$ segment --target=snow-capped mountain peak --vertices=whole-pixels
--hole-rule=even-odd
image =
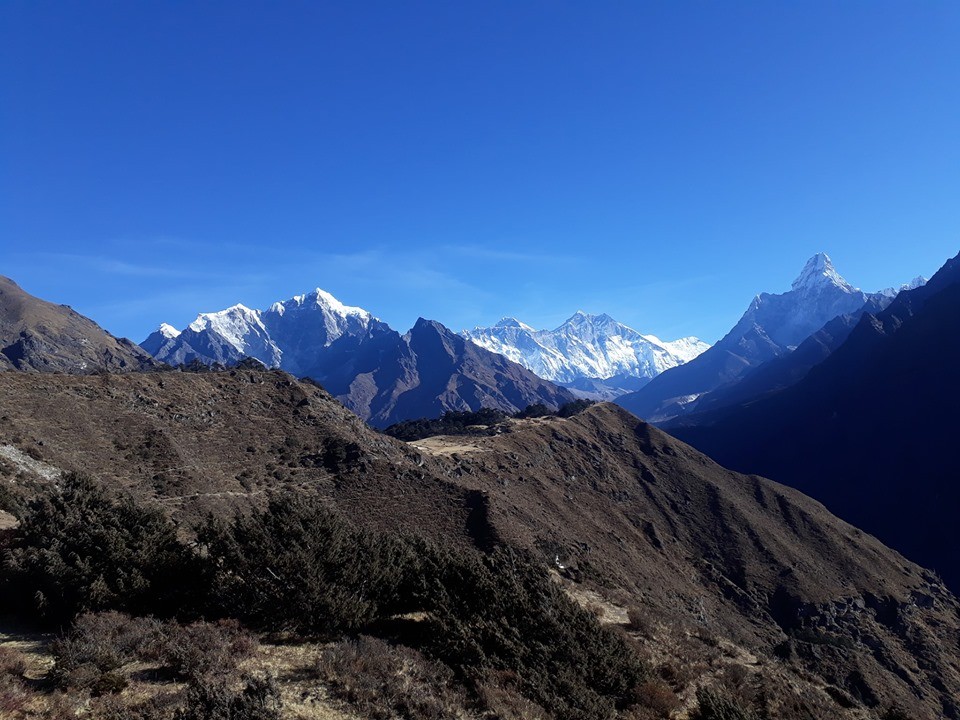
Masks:
[[[792,290],[799,291],[817,290],[826,286],[831,286],[839,288],[847,292],[856,292],[855,288],[848,283],[836,270],[830,258],[826,253],[820,252],[808,260],[800,274],[792,283]]]
[[[156,332],[157,332],[163,337],[167,339],[174,339],[180,335],[180,331],[175,328],[171,325],[167,323],[161,323]]]
[[[643,336],[657,345],[665,348],[683,363],[689,362],[707,350],[711,346],[694,336],[689,336],[673,341],[663,341],[655,336],[649,335]]]
[[[608,314],[594,314],[588,313],[582,310],[577,310],[574,314],[563,323],[563,325],[579,325],[587,323],[592,324],[597,324],[615,322]]]
[[[910,281],[902,284],[898,287],[891,287],[878,291],[877,295],[892,299],[898,295],[901,292],[918,288],[926,284],[928,279],[923,276],[917,276]]]
[[[316,288],[312,292],[295,296],[286,301],[280,301],[273,303],[269,310],[282,316],[289,307],[309,307],[316,306],[327,309],[332,313],[344,317],[351,316],[370,319],[372,315],[367,311],[359,307],[345,305],[330,293],[320,288]]]
[[[505,318],[492,327],[464,331],[462,335],[488,350],[502,354],[544,378],[557,382],[570,383],[582,379],[605,379],[616,377],[650,378],[695,356],[710,347],[695,338],[666,343],[653,336],[645,336],[605,314],[595,315],[579,310],[554,330],[536,330],[514,318]]]
[[[344,304],[328,292],[318,288],[313,291],[274,303],[267,310],[255,310],[239,304],[218,312],[202,313],[181,333],[170,327],[164,332],[159,331],[146,340],[144,345],[156,358],[172,364],[190,363],[193,359],[229,364],[245,357],[253,357],[269,367],[279,367],[295,374],[309,374],[321,352],[343,336],[360,337],[379,330],[382,325],[366,310]]]
[[[222,333],[227,338],[232,329],[245,322],[260,324],[260,313],[241,304],[237,304],[224,310],[207,313],[200,313],[194,321],[189,325],[189,329],[195,332],[200,332],[209,329]],[[227,334],[220,332],[224,330]]]
[[[493,326],[496,328],[512,328],[530,332],[534,332],[534,328],[513,317],[504,317]],[[477,329],[483,329],[478,327]]]

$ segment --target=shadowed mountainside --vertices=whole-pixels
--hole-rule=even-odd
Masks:
[[[728,466],[773,477],[821,500],[836,513],[877,536],[911,558],[937,570],[954,589],[960,587],[960,567],[954,549],[960,541],[955,518],[959,497],[949,453],[958,431],[955,408],[960,398],[960,384],[956,370],[960,357],[960,260],[953,258],[923,287],[901,293],[887,309],[875,315],[865,314],[843,344],[798,383],[772,395],[678,422],[670,431]]]
[[[838,274],[827,254],[819,253],[808,261],[788,292],[778,294],[762,293],[756,296],[735,326],[711,348],[688,363],[666,371],[636,392],[621,396],[616,402],[639,416],[654,422],[662,422],[697,410],[719,388],[735,384],[753,369],[788,355],[807,338],[836,317],[885,307],[893,297],[894,290],[865,293],[851,285]],[[922,284],[924,278],[918,278],[910,285]]]

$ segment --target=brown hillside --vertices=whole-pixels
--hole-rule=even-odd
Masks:
[[[259,502],[272,487],[320,493],[360,523],[419,532],[481,548],[500,541],[530,547],[562,574],[572,595],[595,604],[609,622],[624,622],[627,607],[636,606],[651,625],[640,639],[648,656],[674,678],[683,695],[735,668],[741,682],[759,686],[785,708],[779,717],[869,718],[894,703],[911,710],[915,718],[960,717],[955,698],[960,697],[960,621],[956,599],[932,576],[799,493],[764,479],[729,472],[699,453],[612,405],[598,405],[570,419],[550,418],[516,421],[499,437],[434,437],[407,445],[371,431],[322,390],[279,372],[233,371],[197,374],[176,372],[91,376],[0,373],[0,469],[23,491],[52,480],[57,469],[81,469],[131,491],[146,502],[159,502],[182,519]]]
[[[9,278],[0,276],[0,369],[11,369],[56,372],[89,373],[103,370],[118,371],[143,369],[155,364],[150,355],[129,340],[115,338],[92,321],[66,306],[49,303],[27,293]]]

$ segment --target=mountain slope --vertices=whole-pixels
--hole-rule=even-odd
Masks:
[[[824,360],[848,338],[863,314],[879,312],[886,304],[885,300],[871,299],[855,313],[845,314],[833,319],[805,340],[792,352],[775,358],[747,371],[743,376],[706,394],[697,401],[693,412],[661,423],[661,427],[668,429],[674,425],[686,426],[706,422],[713,422],[709,418],[731,406],[751,401],[793,385],[800,380],[815,366]]]
[[[408,333],[402,336],[392,331],[378,335],[375,339],[356,347],[342,343],[332,345],[325,372],[313,376],[342,403],[375,426],[385,427],[401,420],[438,416],[448,410],[477,410],[484,406],[512,413],[536,403],[542,403],[554,409],[575,399],[571,393],[540,378],[516,363],[468,342],[439,323],[421,318]]]
[[[259,311],[238,305],[216,313],[203,313],[181,333],[164,326],[144,341],[144,347],[155,348],[157,358],[175,366],[196,361],[208,364],[234,365],[245,357],[253,357],[267,366],[319,381],[350,409],[373,424],[384,427],[398,421],[438,415],[447,410],[473,410],[489,407],[512,413],[538,402],[553,408],[575,399],[572,394],[538,377],[517,364],[465,341],[438,323],[421,319],[407,335],[401,335],[361,308],[346,306],[324,291],[319,289]]]
[[[868,718],[896,702],[918,719],[960,716],[960,624],[957,601],[932,576],[795,491],[763,479],[731,473],[689,447],[611,405],[598,405],[574,417],[510,421],[508,431],[496,437],[432,438],[407,445],[371,431],[321,389],[276,371],[235,370],[205,373],[170,372],[93,377],[0,373],[0,475],[7,486],[28,494],[34,485],[51,482],[30,468],[82,470],[186,519],[261,504],[276,487],[319,495],[364,526],[427,534],[439,542],[480,549],[506,543],[530,549],[540,561],[576,581],[557,579],[575,597],[603,600],[603,612],[619,618],[632,605],[650,626],[639,641],[688,694],[726,669],[739,672],[770,704],[772,718]],[[43,466],[12,463],[9,447],[38,456]]]
[[[845,342],[797,384],[771,396],[719,413],[714,422],[690,427],[675,426],[671,431],[732,468],[766,474],[820,499],[836,513],[877,536],[912,559],[937,569],[952,587],[960,588],[960,564],[954,551],[960,541],[960,532],[955,517],[960,498],[949,453],[958,431],[955,409],[960,401],[960,381],[956,371],[960,358],[960,260],[953,258],[924,287],[901,293],[887,309],[876,315],[864,314]]]
[[[50,372],[87,373],[101,371],[124,371],[144,369],[154,364],[150,356],[139,347],[128,340],[114,337],[90,320],[66,306],[52,304],[28,294],[9,278],[0,276],[0,369],[11,369]]]
[[[780,294],[763,293],[755,297],[748,309],[731,331],[707,351],[687,364],[664,373],[639,391],[619,398],[617,402],[639,416],[658,423],[693,410],[701,396],[740,379],[751,369],[769,361],[788,354],[808,337],[838,316],[859,312],[869,301],[883,305],[890,301],[890,291],[867,294],[853,287],[839,275],[827,255],[820,252],[808,261],[788,292]]]
[[[478,327],[460,334],[482,347],[501,354],[531,370],[541,377],[558,383],[575,383],[582,379],[637,378],[652,378],[664,371],[691,360],[709,346],[696,338],[685,338],[667,343],[651,335],[643,335],[606,315],[591,315],[579,311],[555,330],[536,330],[513,318],[505,318],[491,328]]]

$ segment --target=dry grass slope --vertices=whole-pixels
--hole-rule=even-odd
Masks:
[[[960,718],[960,624],[957,601],[935,578],[795,491],[765,480],[726,471],[702,455],[612,405],[598,405],[570,419],[548,418],[510,422],[510,431],[494,437],[436,438],[407,445],[371,431],[320,389],[277,372],[233,371],[204,374],[174,372],[86,377],[0,373],[0,441],[56,469],[86,471],[183,520],[263,506],[268,495],[279,488],[316,495],[371,529],[416,531],[468,549],[504,542],[531,550],[560,575],[564,586],[606,622],[623,627],[678,700],[675,718],[694,708],[699,687],[716,684],[766,706],[774,717],[874,718],[894,703],[909,709],[911,718]],[[1,484],[14,496],[31,493],[50,481],[8,462],[0,465]]]

